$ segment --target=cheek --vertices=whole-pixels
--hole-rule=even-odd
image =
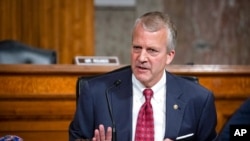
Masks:
[[[132,53],[131,53],[130,57],[131,65],[133,66],[135,64],[136,60],[136,55]]]
[[[138,55],[134,53],[131,53],[131,60],[136,60],[138,57]]]
[[[163,70],[165,70],[167,60],[165,59],[167,58],[159,58],[161,59],[156,59],[153,61],[151,61],[152,69],[153,67],[153,72],[158,73],[162,71]]]
[[[160,67],[161,66],[166,66],[166,65],[168,61],[167,62],[167,57],[166,56],[162,56],[154,59],[154,64],[158,64],[156,65]]]

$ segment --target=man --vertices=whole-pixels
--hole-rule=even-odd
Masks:
[[[78,139],[91,139],[94,141],[109,141],[113,140],[122,141],[160,141],[181,140],[204,141],[211,141],[216,137],[216,133],[215,129],[217,120],[213,94],[209,91],[198,84],[169,73],[165,70],[166,65],[170,64],[174,57],[175,53],[175,47],[177,35],[175,27],[168,16],[160,12],[150,12],[143,15],[136,20],[132,34],[131,61],[131,66],[126,67],[106,74],[95,77],[86,81],[83,88],[85,91],[80,94],[76,111],[75,116],[69,128],[69,137],[71,141]],[[141,93],[146,89],[145,97]],[[146,109],[140,108],[145,106]]]

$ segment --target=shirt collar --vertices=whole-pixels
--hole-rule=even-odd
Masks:
[[[164,72],[160,80],[161,81],[159,81],[152,87],[150,88],[152,89],[154,93],[153,98],[154,99],[157,101],[160,101],[162,97],[157,95],[156,94],[164,87],[166,87],[166,71],[164,71]],[[141,93],[136,96],[140,98],[138,99],[142,99],[144,97],[142,93],[145,88],[145,86],[138,80],[136,78],[133,73],[132,77],[132,81],[135,88],[139,91],[141,91],[139,92]]]

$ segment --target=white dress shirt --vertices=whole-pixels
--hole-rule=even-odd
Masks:
[[[162,77],[158,83],[154,85],[151,89],[152,89],[154,93],[152,99],[151,98],[151,103],[153,108],[154,124],[154,129],[155,135],[154,133],[155,141],[163,141],[165,132],[166,103],[166,73],[165,71]],[[132,135],[132,140],[136,139],[135,138],[135,134],[137,119],[139,111],[141,107],[145,101],[145,97],[143,95],[143,91],[145,88],[145,86],[140,83],[135,77],[136,76],[132,75],[133,93],[133,107],[132,112],[133,110],[132,117],[132,124],[133,128]]]

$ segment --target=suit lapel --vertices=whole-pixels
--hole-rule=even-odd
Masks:
[[[178,84],[175,79],[171,74],[167,73],[167,84],[166,103],[166,118],[165,133],[165,137],[163,138],[168,138],[175,139],[176,135],[177,136],[180,129],[183,118],[184,111],[186,104],[185,102],[180,99],[182,92],[178,86]]]

